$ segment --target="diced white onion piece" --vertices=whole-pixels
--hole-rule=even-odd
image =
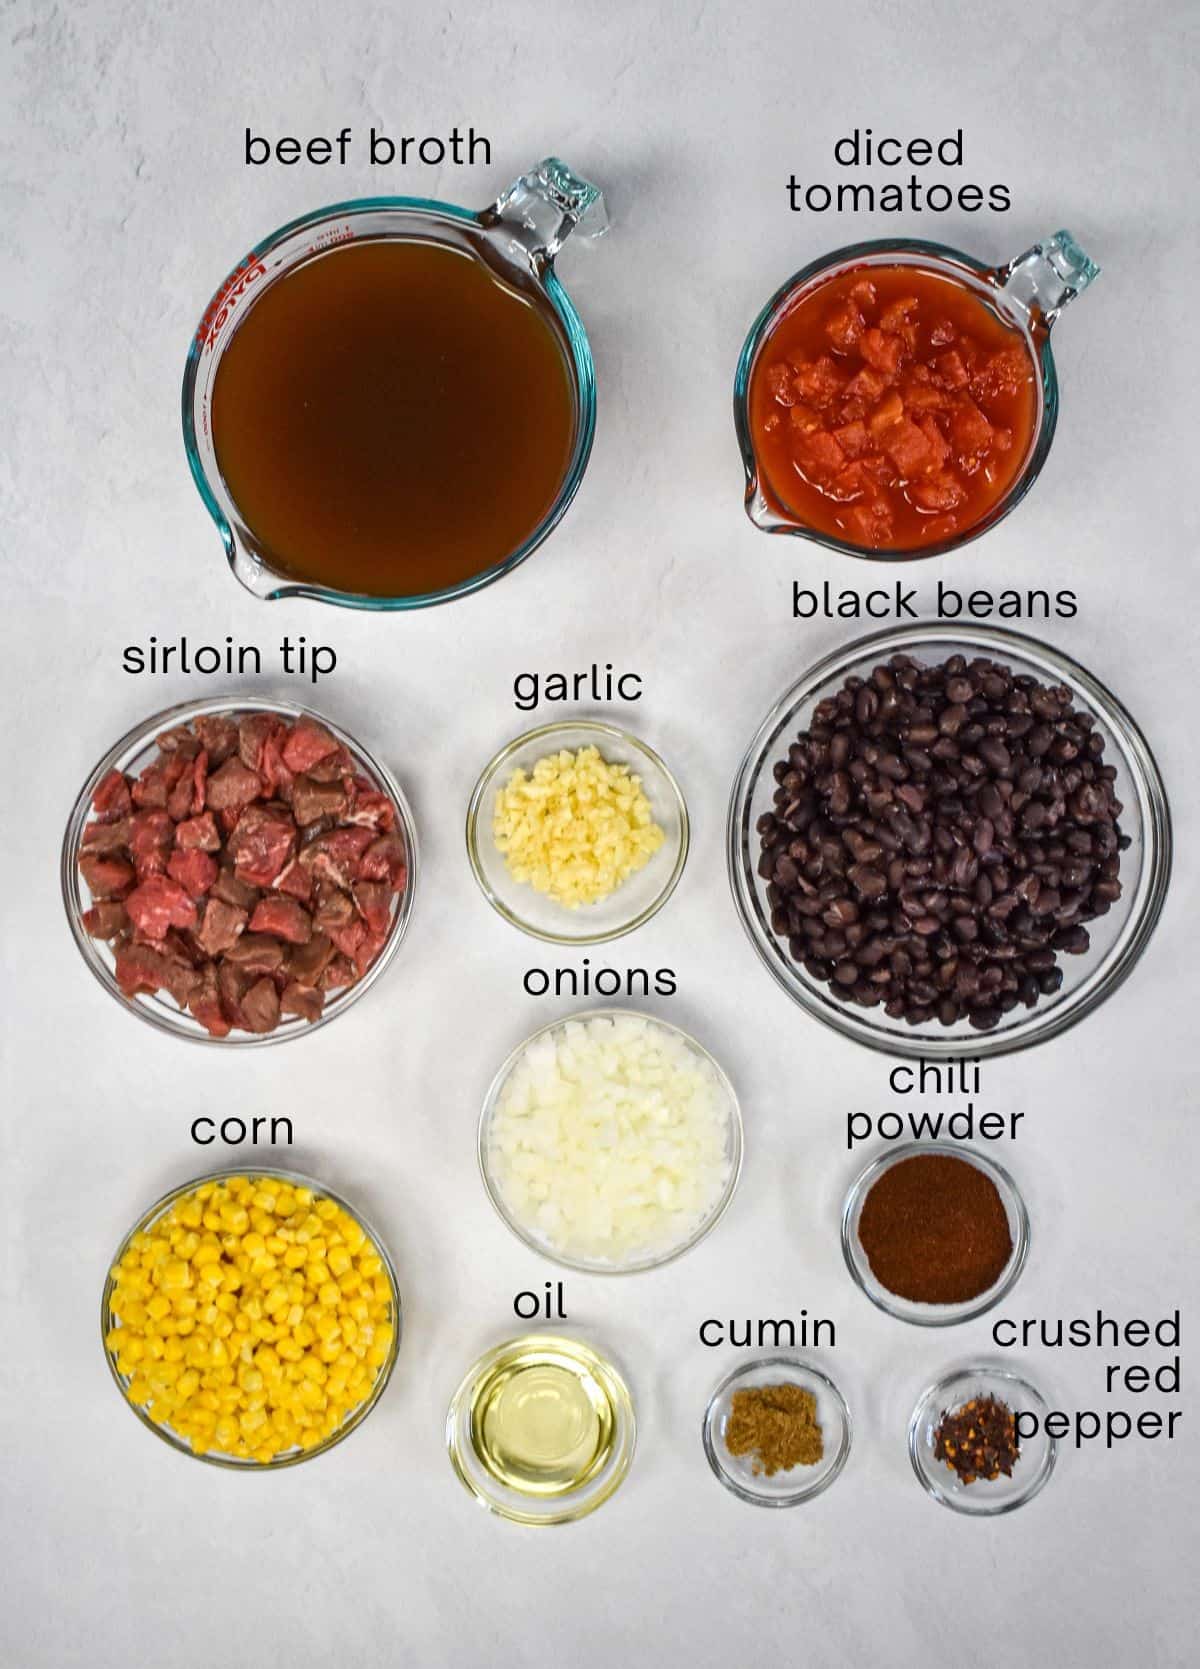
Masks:
[[[710,1062],[676,1033],[647,1018],[619,1015],[567,1022],[528,1046],[511,1069],[493,1108],[486,1139],[489,1170],[502,1202],[515,1220],[548,1249],[575,1260],[619,1265],[665,1255],[687,1242],[718,1206],[730,1179],[729,1096]]]

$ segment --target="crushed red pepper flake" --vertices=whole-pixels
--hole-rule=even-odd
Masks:
[[[993,1396],[970,1399],[955,1411],[944,1411],[934,1435],[934,1455],[956,1473],[965,1486],[980,1479],[993,1480],[1002,1475],[1010,1478],[1021,1453],[1014,1413],[1005,1403]]]

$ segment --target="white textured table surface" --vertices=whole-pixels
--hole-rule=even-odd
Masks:
[[[346,5],[12,2],[3,9],[0,477],[5,586],[3,1496],[0,1657],[15,1669],[292,1663],[552,1666],[624,1663],[1183,1664],[1194,1652],[1197,1464],[1195,1364],[1197,983],[1186,944],[1196,908],[1196,562],[1195,57],[1186,4],[804,5]],[[1037,628],[1112,685],[1147,730],[1169,785],[1180,848],[1166,917],[1135,978],[1070,1038],[988,1068],[983,1104],[1027,1111],[1020,1139],[998,1153],[1022,1179],[1034,1222],[1034,1255],[1006,1314],[1158,1316],[1184,1306],[1184,1381],[1177,1441],[1063,1450],[1051,1486],[1020,1515],[968,1523],[924,1498],[909,1471],[903,1432],[916,1393],[944,1367],[991,1349],[988,1322],[926,1334],[878,1315],[849,1284],[837,1242],[838,1203],[860,1159],[845,1153],[845,1112],[891,1106],[884,1061],[811,1023],[765,978],[733,914],[721,850],[725,799],[740,752],[778,691],[847,634],[789,619],[792,577],[866,586],[869,571],[754,531],[744,517],[728,390],[746,324],[782,277],[837,244],[898,229],[1002,259],[1065,222],[1106,269],[1056,338],[1065,407],[1052,459],[1028,504],[969,554],[913,567],[912,580],[1074,587],[1079,617]],[[579,500],[553,541],[513,577],[467,603],[395,620],[254,600],[230,578],[182,457],[177,394],[187,340],[212,288],[252,242],[288,218],[337,197],[399,191],[479,205],[548,151],[606,186],[613,233],[559,263],[592,337],[601,391],[598,442]],[[553,1273],[504,1232],[482,1194],[472,1148],[480,1096],[498,1060],[557,1006],[522,994],[522,971],[546,958],[486,909],[464,863],[461,818],[478,766],[525,722],[511,704],[514,673],[598,662],[641,672],[647,694],[626,716],[678,770],[694,813],[695,847],[677,896],[653,924],[595,960],[677,969],[680,993],[661,1008],[712,1045],[744,1098],[748,1165],[730,1216],[700,1249],[664,1271],[627,1281],[567,1280],[570,1319],[608,1343],[630,1374],[641,1422],[631,1478],[594,1519],[552,1534],[520,1530],[484,1515],[452,1478],[441,1440],[446,1399],[474,1354],[511,1329],[513,1293]],[[149,635],[276,645],[286,629],[336,646],[340,666],[314,700],[390,761],[416,805],[426,860],[411,933],[396,966],[348,1018],[297,1045],[236,1055],[187,1047],[123,1016],[83,969],[62,919],[56,847],[80,780],[109,742],[152,710],[214,688],[214,680],[124,676],[120,649]],[[395,1252],[407,1308],[401,1359],[385,1400],[360,1434],[314,1465],[259,1479],[193,1465],[152,1441],[119,1402],[98,1345],[97,1303],[106,1257],[132,1218],[165,1187],[227,1157],[188,1140],[192,1116],[210,1107],[292,1114],[298,1146],[285,1156],[360,1200]],[[834,1490],[793,1514],[754,1512],[715,1485],[698,1443],[705,1397],[738,1355],[697,1343],[703,1317],[797,1315],[834,1317],[839,1343],[823,1357],[855,1412],[855,1452]],[[857,123],[913,137],[966,128],[964,179],[1010,186],[1007,215],[790,215],[785,178],[833,178],[832,142]],[[473,125],[493,143],[491,167],[370,170],[360,140],[373,121],[393,135]],[[245,124],[278,136],[357,131],[360,155],[346,167],[242,167]],[[1035,1350],[1023,1360],[1056,1405],[1104,1407],[1102,1353]]]

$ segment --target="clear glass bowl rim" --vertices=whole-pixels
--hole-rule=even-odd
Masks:
[[[609,1354],[587,1340],[548,1330],[510,1337],[481,1354],[462,1378],[450,1402],[446,1418],[445,1437],[447,1451],[456,1476],[474,1500],[495,1516],[532,1528],[546,1528],[581,1521],[610,1499],[629,1473],[636,1450],[637,1436],[636,1408],[626,1379]],[[573,1506],[565,1502],[559,1510],[547,1516],[526,1515],[505,1509],[499,1502],[482,1493],[463,1466],[457,1427],[472,1388],[484,1372],[527,1337],[546,1347],[567,1347],[566,1354],[581,1348],[596,1359],[610,1385],[618,1421],[620,1447],[608,1475],[603,1477],[603,1485],[594,1495]]]
[[[601,1007],[573,1013],[545,1023],[514,1048],[496,1072],[486,1092],[478,1124],[477,1155],[484,1188],[495,1211],[509,1230],[531,1251],[557,1265],[582,1274],[623,1277],[647,1272],[673,1262],[698,1245],[726,1214],[738,1186],[744,1158],[744,1130],[739,1100],[730,1080],[719,1063],[705,1047],[681,1027],[652,1014],[620,1007]],[[666,1253],[619,1266],[576,1260],[554,1251],[537,1240],[509,1214],[490,1175],[487,1157],[487,1136],[491,1117],[502,1087],[523,1053],[542,1037],[571,1023],[620,1018],[629,1018],[651,1023],[677,1035],[712,1067],[727,1097],[731,1172],[717,1206],[686,1241]]]
[[[856,1284],[875,1306],[897,1320],[922,1327],[952,1326],[978,1317],[998,1304],[1014,1287],[1027,1261],[1031,1237],[1030,1220],[1025,1201],[1010,1173],[991,1157],[973,1149],[942,1141],[911,1141],[877,1155],[857,1175],[847,1192],[841,1216],[841,1242],[846,1265]],[[996,1283],[974,1298],[952,1305],[920,1305],[928,1314],[912,1313],[916,1303],[887,1293],[880,1281],[880,1293],[872,1290],[864,1276],[865,1253],[860,1257],[856,1249],[857,1238],[852,1225],[855,1213],[881,1175],[904,1159],[925,1155],[954,1158],[974,1166],[993,1181],[1001,1196],[1012,1208],[1018,1226],[1010,1258]]]
[[[397,953],[410,923],[419,866],[419,852],[415,824],[407,799],[391,772],[352,735],[322,713],[284,699],[226,694],[179,703],[135,725],[108,750],[86,778],[68,820],[60,856],[61,891],[70,929],[86,965],[104,989],[126,1010],[169,1035],[202,1045],[248,1048],[284,1043],[318,1030],[348,1010],[382,974]],[[125,998],[93,940],[82,928],[80,883],[76,859],[95,787],[110,768],[130,750],[149,745],[160,732],[196,718],[249,711],[273,712],[294,718],[305,715],[319,721],[366,769],[396,807],[408,855],[408,869],[405,890],[392,921],[387,942],[363,978],[350,987],[313,1022],[299,1022],[295,1028],[281,1026],[269,1034],[231,1032],[221,1039],[191,1028],[170,1014]]]
[[[1044,1430],[1044,1419],[1048,1409],[1044,1398],[1033,1384],[1012,1370],[978,1365],[949,1372],[928,1386],[917,1400],[908,1427],[907,1444],[911,1464],[921,1486],[932,1498],[951,1510],[967,1516],[992,1517],[1014,1511],[1038,1495],[1053,1472],[1057,1456],[1057,1439]],[[939,1402],[952,1412],[954,1408],[954,1386],[985,1379],[1016,1387],[1039,1409],[1046,1446],[1046,1453],[1040,1468],[1026,1487],[994,1505],[977,1507],[962,1507],[952,1491],[938,1487],[922,1468],[919,1457],[922,1414],[928,1404]]]
[[[993,1057],[1033,1046],[1060,1035],[1091,1013],[1124,982],[1142,955],[1161,916],[1172,866],[1172,826],[1167,796],[1155,757],[1134,719],[1106,686],[1071,657],[1030,636],[1000,628],[935,621],[888,628],[856,639],[820,659],[777,699],[753,736],[735,775],[727,819],[727,868],[735,904],[746,934],[776,983],[807,1012],[842,1035],[885,1053],[911,1059],[952,1059]],[[1030,1010],[1035,1019],[1027,1036],[1013,1037],[1000,1028],[959,1039],[908,1036],[820,1002],[789,963],[781,969],[776,938],[757,915],[756,856],[750,852],[748,819],[752,783],[787,729],[794,728],[799,709],[811,702],[816,690],[868,657],[884,660],[895,654],[946,656],[945,644],[996,657],[1016,656],[1032,664],[1044,676],[1079,685],[1093,714],[1101,719],[1119,745],[1125,765],[1146,803],[1147,814],[1142,831],[1146,877],[1139,916],[1131,915],[1125,944],[1110,959],[1101,979],[1097,964],[1089,991],[1066,1012]]]
[[[841,1391],[828,1375],[796,1355],[778,1354],[741,1363],[722,1378],[709,1397],[701,1424],[702,1444],[711,1469],[719,1481],[736,1497],[753,1505],[769,1508],[789,1508],[814,1499],[828,1488],[842,1472],[848,1459],[852,1443],[852,1420],[848,1405]],[[839,1450],[829,1468],[819,1480],[786,1496],[770,1497],[749,1491],[722,1467],[717,1456],[713,1428],[717,1406],[724,1394],[741,1379],[763,1369],[778,1369],[783,1372],[800,1373],[819,1381],[841,1412],[843,1429]]]
[[[101,1344],[109,1370],[123,1401],[149,1431],[177,1452],[193,1460],[239,1472],[265,1472],[281,1470],[324,1455],[359,1427],[377,1404],[389,1382],[398,1356],[402,1329],[402,1307],[397,1272],[385,1242],[361,1212],[330,1187],[305,1174],[273,1166],[232,1166],[205,1173],[168,1191],[142,1214],[122,1239],[114,1256],[110,1259],[101,1296],[100,1311]],[[355,1220],[370,1238],[383,1262],[391,1287],[394,1318],[392,1346],[367,1396],[335,1432],[311,1450],[289,1450],[268,1462],[243,1459],[216,1451],[196,1452],[188,1443],[154,1420],[127,1396],[127,1385],[107,1344],[107,1335],[114,1323],[109,1306],[116,1285],[112,1272],[136,1235],[155,1223],[177,1200],[207,1184],[235,1177],[280,1181],[312,1189],[319,1198],[331,1200]]]
[[[746,338],[735,370],[733,404],[735,428],[745,472],[747,503],[758,482],[760,472],[753,445],[748,412],[749,389],[753,366],[778,311],[794,292],[837,269],[855,264],[882,265],[890,257],[915,257],[936,270],[954,269],[974,280],[994,280],[1002,270],[940,242],[908,238],[885,238],[846,245],[809,263],[782,284],[759,312]],[[1026,463],[1006,494],[977,521],[949,538],[917,548],[871,551],[804,525],[782,524],[764,531],[803,538],[824,547],[861,560],[889,563],[914,561],[946,554],[967,545],[1003,520],[1029,492],[1045,464],[1056,430],[1060,400],[1057,376],[1048,330],[1036,341],[1020,312],[1005,304],[1003,286],[995,284],[995,301],[1021,330],[1041,372],[1041,417]]]
[[[368,612],[401,612],[445,603],[481,590],[519,566],[555,530],[576,495],[589,461],[595,434],[597,401],[595,366],[585,326],[549,260],[530,265],[532,277],[544,291],[564,331],[572,377],[577,429],[571,459],[555,499],[540,524],[514,552],[488,569],[436,592],[391,598],[342,591],[277,575],[279,584],[268,600],[295,596]],[[252,247],[242,259],[262,259],[294,235],[329,221],[359,215],[403,213],[435,223],[440,219],[471,225],[483,233],[488,231],[491,205],[477,212],[433,198],[385,195],[343,200],[306,213],[277,228]],[[202,500],[220,534],[230,567],[235,569],[237,546],[233,531],[209,480],[196,434],[195,397],[202,351],[194,333],[185,362],[181,393],[183,438],[190,472]],[[220,286],[202,313],[202,319],[220,291]]]
[[[569,947],[584,947],[615,941],[644,925],[668,902],[683,873],[690,850],[690,821],[686,801],[678,781],[654,749],[627,730],[605,721],[582,718],[573,720],[556,720],[522,733],[496,752],[483,768],[472,791],[467,809],[465,835],[468,858],[475,881],[491,906],[506,921],[527,935],[543,942]],[[670,873],[656,897],[637,916],[615,928],[585,936],[557,934],[536,927],[510,909],[488,883],[479,857],[479,843],[486,835],[479,822],[483,801],[492,783],[499,777],[508,762],[527,745],[545,741],[551,747],[555,738],[580,730],[595,738],[597,744],[616,741],[644,759],[661,776],[676,807],[680,829],[679,850]]]

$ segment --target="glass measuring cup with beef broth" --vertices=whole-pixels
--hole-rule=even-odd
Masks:
[[[499,578],[537,547],[563,515],[584,473],[594,428],[594,372],[584,329],[553,269],[554,256],[577,223],[602,230],[602,200],[595,188],[548,160],[481,213],[410,199],[371,199],[336,206],[281,229],[222,286],[201,323],[189,356],[184,393],[185,435],[193,472],[238,577],[260,596],[304,595],[367,608],[408,608],[450,599]]]

